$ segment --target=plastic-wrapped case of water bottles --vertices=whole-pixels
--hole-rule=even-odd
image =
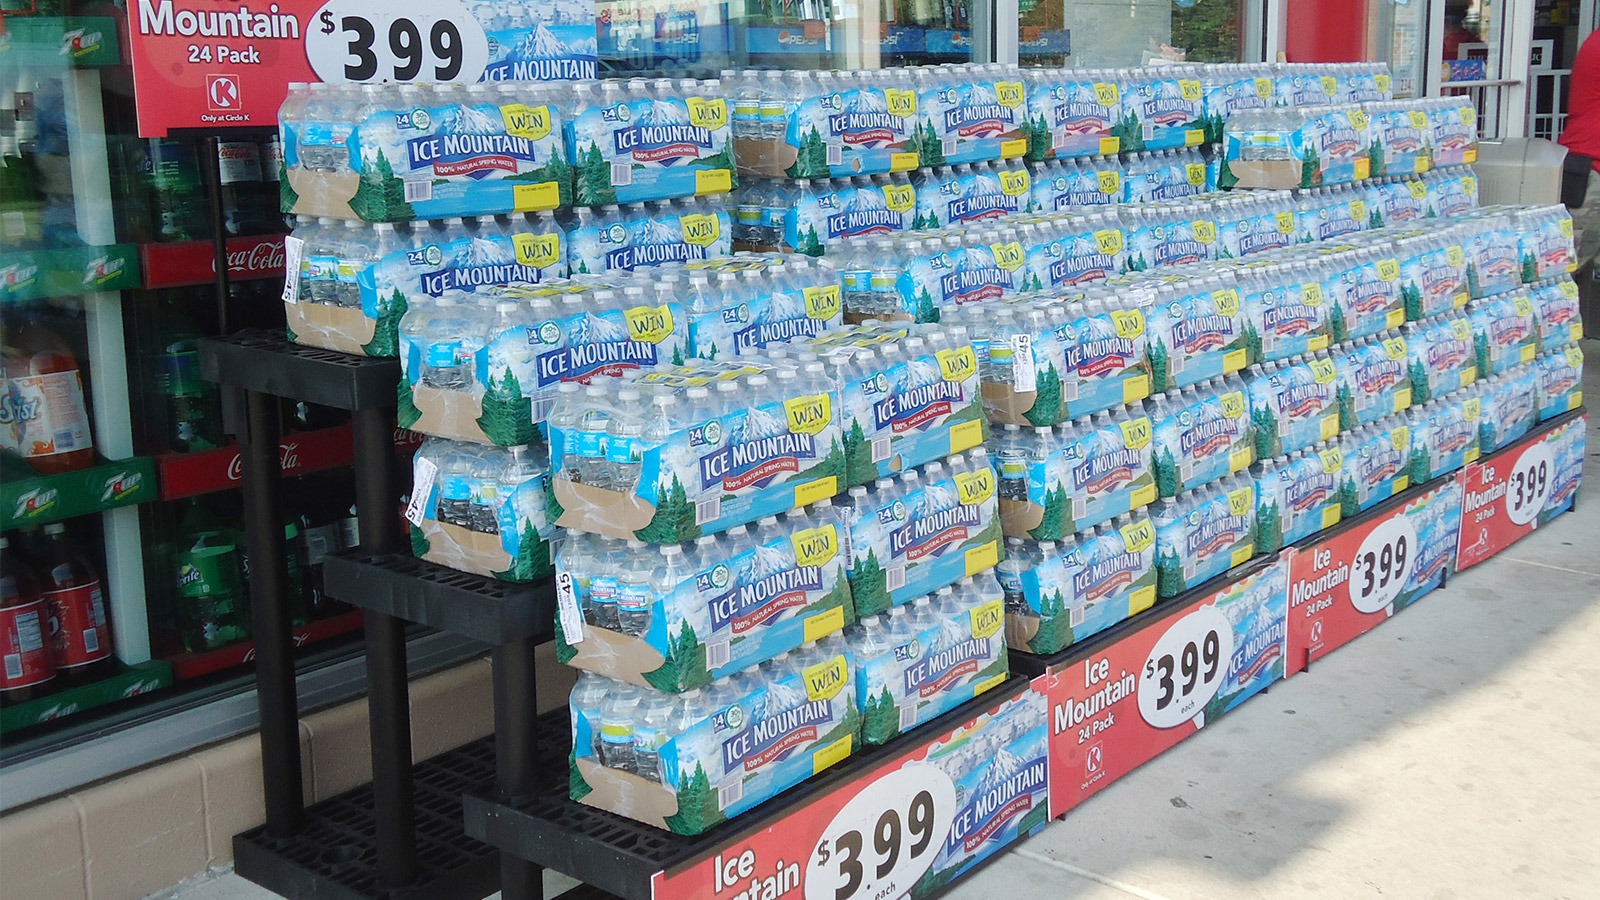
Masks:
[[[1410,409],[1413,400],[1408,348],[1403,336],[1395,336],[1364,338],[1337,346],[1330,354],[1338,374],[1339,383],[1337,393],[1341,429],[1349,430],[1374,424],[1381,418]]]
[[[734,217],[734,242],[740,249],[763,250],[787,250],[817,256],[838,248],[844,239],[897,233],[918,227],[917,188],[905,172],[891,175],[861,176],[849,179],[789,181],[748,177],[742,184]]]
[[[913,176],[916,203],[911,221],[912,229],[932,230],[1001,218],[1027,211],[1031,201],[1031,173],[1021,160],[983,161],[925,168]]]
[[[1157,495],[1152,459],[1152,425],[1149,417],[1137,405],[1089,416],[1061,426],[1028,428],[1007,425],[996,435],[995,452],[999,478],[1001,520],[1007,537],[1027,537],[1037,541],[1058,540],[1154,502]]]
[[[1169,498],[1247,469],[1255,460],[1255,427],[1252,420],[1249,391],[1241,377],[1236,374],[1170,393],[1157,394],[1144,402],[1144,409],[1153,424],[1154,444],[1153,466],[1158,496]]]
[[[846,641],[837,634],[740,673],[679,694],[657,691],[585,672],[571,694],[573,742],[569,788],[572,799],[680,834],[699,834],[848,758],[858,746],[861,722]]]
[[[1333,440],[1258,463],[1251,471],[1256,491],[1256,517],[1255,550],[1259,553],[1271,553],[1339,523],[1343,514],[1342,490],[1346,487],[1343,452],[1339,441]]]
[[[1285,189],[1350,183],[1381,175],[1421,173],[1440,166],[1469,165],[1477,159],[1476,113],[1469,97],[1447,97],[1372,103],[1291,104],[1286,108],[1243,111],[1230,118],[1224,131],[1222,184],[1229,187]]]
[[[1507,446],[1524,436],[1540,420],[1541,394],[1539,373],[1533,365],[1523,365],[1509,371],[1485,378],[1472,392],[1482,405],[1479,420],[1479,444],[1483,453],[1491,453]]]
[[[1156,600],[1156,529],[1146,510],[1136,510],[1099,525],[1088,527],[1057,540],[1031,541],[1008,537],[1006,556],[995,572],[1005,597],[1007,641],[1012,648],[1044,655],[1055,653],[1149,608]]]
[[[723,256],[733,252],[732,218],[725,194],[699,197],[574,209],[567,219],[569,269],[573,275],[600,275],[613,272],[681,264]]]
[[[572,113],[565,123],[575,204],[585,206],[665,200],[730,192],[736,185],[732,113],[722,85],[718,80],[638,79],[581,82],[570,87]]]
[[[1482,407],[1481,401],[1469,391],[1459,391],[1444,397],[1413,405],[1405,415],[1411,430],[1411,476],[1413,484],[1422,484],[1476,461],[1481,455],[1479,425]]]
[[[840,503],[848,525],[848,574],[857,615],[863,618],[882,613],[966,578],[978,576],[996,566],[1002,549],[996,476],[985,447],[980,446],[870,484],[851,487]]]
[[[401,424],[424,433],[502,445],[532,442],[563,384],[586,385],[592,378],[689,360],[729,358],[777,343],[816,336],[840,325],[841,309],[837,279],[827,263],[791,254],[735,257],[651,273],[613,272],[603,277],[503,285],[468,292],[454,288],[416,298],[399,326],[402,352]]]
[[[284,185],[285,212],[380,222],[550,210],[571,204],[572,178],[564,132],[569,108],[562,102],[572,88],[521,82],[463,84],[292,85],[279,114],[287,178]]]
[[[1533,364],[1539,377],[1539,420],[1544,421],[1581,406],[1583,402],[1582,378],[1583,352],[1574,345],[1568,345],[1562,348],[1549,351],[1538,357]]]
[[[567,664],[660,691],[678,692],[707,686],[716,678],[733,675],[839,631],[856,618],[846,572],[850,551],[847,521],[827,498],[809,507],[800,507],[685,544],[649,545],[570,530],[558,563],[583,617],[583,632],[571,641],[560,634],[559,654]]]
[[[1513,292],[1473,301],[1467,308],[1466,313],[1473,332],[1475,348],[1475,364],[1480,378],[1497,375],[1534,360],[1539,350],[1538,331],[1530,292],[1525,288]]]
[[[415,556],[455,569],[516,582],[527,582],[550,576],[553,571],[548,541],[556,535],[545,508],[548,473],[542,448],[530,446],[496,447],[429,437],[416,452],[411,503],[407,507]]]
[[[1248,473],[1240,473],[1176,497],[1158,501],[1150,511],[1156,534],[1157,594],[1163,598],[1176,596],[1249,561],[1256,553],[1257,508],[1255,479]]]
[[[1262,459],[1271,459],[1337,437],[1341,431],[1339,393],[1339,373],[1334,359],[1326,352],[1253,366],[1243,379],[1248,388],[1251,417],[1254,423],[1256,455]]]
[[[1391,415],[1375,423],[1344,432],[1340,438],[1340,447],[1343,458],[1343,486],[1340,492],[1343,517],[1351,517],[1405,490],[1411,483],[1411,429],[1405,415]]]
[[[567,275],[565,233],[551,212],[394,224],[296,216],[293,234],[286,238],[289,261],[299,263],[286,273],[285,307],[290,335],[298,343],[369,356],[398,356],[399,323],[409,308],[450,292],[455,296],[511,285],[527,286]]]
[[[845,632],[855,673],[856,704],[862,714],[862,744],[881,745],[1004,682],[1009,674],[1005,634],[1005,615],[1000,587],[985,573],[981,582],[969,578],[881,614],[867,615]]]

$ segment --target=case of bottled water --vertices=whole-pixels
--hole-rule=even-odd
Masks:
[[[573,800],[679,834],[696,835],[751,809],[820,772],[849,758],[858,746],[861,721],[844,639],[833,637],[734,676],[674,696],[589,674],[582,675],[571,699],[574,739],[569,785]]]
[[[601,274],[701,260],[731,254],[733,237],[732,221],[725,195],[710,196],[639,204],[607,205],[592,209],[582,208],[572,211],[568,226],[569,267],[572,274]]]
[[[400,425],[425,434],[506,446],[534,442],[562,383],[587,384],[594,378],[647,368],[690,356],[688,318],[670,284],[616,273],[608,282],[553,281],[525,288],[510,286],[464,294],[453,290],[410,308],[401,323],[400,344],[403,377],[399,387]]]
[[[1469,295],[1475,299],[1499,294],[1521,287],[1522,281],[1521,235],[1516,231],[1510,207],[1498,206],[1465,210],[1454,219],[1463,235],[1464,248],[1467,252]]]
[[[1394,603],[1394,609],[1404,608],[1434,589],[1441,586],[1453,567],[1459,542],[1462,519],[1460,512],[1464,489],[1460,481],[1452,479],[1436,486],[1405,504],[1404,513],[1411,521],[1417,535],[1414,556],[1407,579]]]
[[[810,349],[824,356],[833,374],[838,406],[846,480],[840,487],[865,483],[984,445],[988,434],[975,349],[965,330],[958,327],[881,323],[853,326],[812,341]]]
[[[634,78],[573,85],[573,111],[566,125],[576,204],[586,206],[653,201],[726,193],[736,186],[731,112],[720,81]]]
[[[1476,162],[1478,137],[1476,109],[1472,98],[1465,96],[1452,96],[1413,100],[1426,112],[1432,134],[1433,162],[1435,166],[1469,165]]]
[[[657,543],[684,543],[834,496],[846,486],[847,457],[859,450],[842,427],[836,365],[815,359],[784,360],[741,358],[660,368],[632,380],[598,376],[585,391],[566,390],[557,396],[548,421],[552,479],[552,508],[558,525],[611,537]],[[875,369],[872,378],[882,376],[886,366]]]
[[[1204,721],[1212,721],[1268,687],[1283,677],[1287,648],[1286,644],[1288,613],[1288,562],[1281,558],[1258,571],[1227,586],[1211,601],[1211,605],[1225,616],[1233,625],[1233,653],[1216,694],[1203,710]]]
[[[1328,241],[1369,229],[1370,219],[1364,189],[1349,185],[1301,190],[1296,196],[1297,227],[1299,240],[1306,243]]]
[[[967,223],[997,219],[1027,211],[1030,202],[1031,176],[1029,169],[1019,160],[950,165],[921,170],[912,180],[916,187],[915,196],[916,204],[912,228],[934,230]]]
[[[1374,133],[1367,113],[1357,105],[1309,106],[1293,104],[1289,108],[1240,112],[1229,120],[1223,142],[1224,163],[1220,181],[1226,187],[1279,189],[1304,188],[1351,183],[1371,178],[1372,159],[1382,157],[1381,132]]]
[[[1425,402],[1469,386],[1477,379],[1475,340],[1470,320],[1459,311],[1420,322],[1406,325],[1404,331],[1408,352],[1408,361],[1414,402]]]
[[[1407,489],[1411,483],[1411,430],[1405,415],[1391,415],[1373,425],[1365,426],[1346,432],[1341,436],[1340,444],[1343,460],[1342,476],[1344,485],[1340,493],[1343,517],[1352,517]]]
[[[286,277],[285,305],[291,339],[302,344],[370,356],[397,356],[400,321],[410,306],[450,293],[467,295],[484,288],[530,285],[567,275],[564,232],[550,212],[390,225],[296,217],[295,232],[285,240],[293,245],[300,265]]]
[[[1333,340],[1337,343],[1379,335],[1400,327],[1406,320],[1404,298],[1401,293],[1400,264],[1389,244],[1389,234],[1362,235],[1346,244],[1316,247],[1313,263],[1321,268],[1330,302],[1329,317]]]
[[[1298,451],[1257,464],[1251,471],[1256,487],[1256,517],[1255,550],[1259,553],[1271,553],[1340,523],[1343,507],[1341,491],[1346,485],[1343,474],[1344,458],[1338,441],[1321,442],[1306,451]]]
[[[1015,67],[989,64],[961,64],[923,67],[916,70],[920,141],[917,147],[923,167],[1025,157],[1028,147],[1028,101],[1020,70]]]
[[[1157,286],[1146,314],[1147,348],[1153,392],[1171,391],[1241,371],[1247,366],[1249,353],[1240,291],[1216,274],[1190,275]]]
[[[1570,344],[1562,348],[1552,350],[1538,357],[1534,363],[1539,377],[1539,421],[1544,421],[1571,410],[1579,408],[1583,403],[1583,384],[1582,380],[1583,352],[1575,346]]]
[[[1117,156],[1059,160],[1030,164],[1030,197],[1027,211],[1046,214],[1069,211],[1088,212],[1093,208],[1113,205],[1121,202],[1123,194],[1123,165]]]
[[[928,873],[923,876],[914,892],[932,892],[958,878],[1018,840],[1038,832],[1049,823],[1048,772],[1048,700],[1041,691],[1024,690],[993,710],[984,712],[958,730],[949,741],[935,741],[905,766],[936,765],[954,785],[958,803],[948,835],[944,837]]]
[[[1002,223],[984,223],[979,226],[909,234],[866,243],[840,265],[848,320],[895,319],[926,323],[939,321],[940,311],[960,305],[995,299],[1025,289],[1025,251],[1014,228]]]
[[[1512,214],[1513,228],[1521,237],[1522,283],[1531,283],[1572,273],[1577,267],[1572,217],[1564,205],[1556,204],[1547,206],[1516,208]]]
[[[686,356],[712,361],[754,352],[773,346],[810,339],[840,327],[843,311],[838,277],[832,262],[794,254],[743,254],[733,257],[688,263],[686,272],[661,272],[654,278],[679,296],[688,319],[689,349]]]
[[[1153,465],[1158,496],[1171,497],[1248,468],[1255,460],[1254,426],[1251,419],[1248,392],[1240,376],[1233,375],[1168,394],[1158,394],[1144,401],[1144,410],[1153,423],[1154,447]]]
[[[1265,259],[1243,262],[1229,266],[1240,289],[1247,356],[1250,363],[1272,362],[1327,349],[1332,341],[1332,325],[1323,268],[1300,254],[1279,254]]]
[[[1480,378],[1503,373],[1534,360],[1539,350],[1538,329],[1530,293],[1526,288],[1514,292],[1474,301],[1467,307],[1466,314],[1473,330],[1475,347],[1475,364]]]
[[[1147,67],[1127,70],[1122,86],[1122,123],[1118,132],[1122,152],[1166,150],[1200,146],[1205,143],[1205,104],[1203,83],[1197,78],[1187,76],[1199,73],[1184,67]]]
[[[1568,275],[1533,284],[1529,289],[1538,328],[1539,345],[1543,352],[1577,343],[1583,335],[1578,286]]]
[[[1155,268],[1213,261],[1219,257],[1221,248],[1217,240],[1217,226],[1214,207],[1203,198],[1186,198],[1179,201],[1120,207],[1119,212],[1126,235],[1127,254],[1126,269],[1135,272]]]
[[[1206,144],[1217,144],[1221,142],[1226,123],[1232,116],[1247,110],[1271,109],[1277,105],[1275,93],[1276,84],[1271,65],[1262,63],[1226,63],[1200,66],[1200,78],[1204,88],[1205,110],[1204,128]]]
[[[1364,184],[1367,194],[1367,203],[1374,227],[1397,226],[1415,222],[1430,216],[1430,202],[1427,182],[1419,177],[1404,177],[1374,178]]]
[[[820,179],[907,172],[924,165],[942,164],[943,160],[918,160],[924,120],[918,97],[919,84],[933,76],[931,70],[881,69],[870,71],[744,70],[723,72],[723,80],[734,99],[734,129],[736,156],[741,174],[775,178]]]
[[[1427,101],[1415,99],[1390,101],[1370,104],[1365,107],[1371,118],[1371,127],[1377,134],[1384,153],[1373,159],[1371,174],[1375,177],[1422,174],[1434,168],[1434,140]]]
[[[1394,335],[1382,338],[1366,338],[1338,346],[1331,352],[1339,378],[1338,397],[1341,428],[1349,430],[1374,424],[1383,417],[1410,409],[1413,399],[1408,362],[1408,349],[1404,336]]]
[[[1479,425],[1483,403],[1471,390],[1455,392],[1444,398],[1415,405],[1405,414],[1411,430],[1412,464],[1412,483],[1420,484],[1457,470],[1481,457]]]
[[[584,621],[582,632],[558,634],[558,656],[568,665],[660,691],[676,692],[709,686],[712,681],[801,650],[802,646],[838,632],[857,618],[846,573],[849,558],[848,519],[828,500],[690,543],[655,546],[572,530],[556,561],[558,571]]]
[[[1539,374],[1534,366],[1526,365],[1486,378],[1475,387],[1475,392],[1481,403],[1481,414],[1479,420],[1479,443],[1483,453],[1491,453],[1507,446],[1524,436],[1538,423],[1541,403],[1539,381]]]
[[[1215,186],[1208,183],[1208,170],[1205,159],[1197,149],[1144,152],[1128,155],[1124,163],[1121,202],[1129,204],[1145,204],[1182,199],[1205,193]]]
[[[1155,527],[1147,512],[1139,510],[1078,532],[1059,542],[1008,538],[1006,557],[994,573],[1005,597],[1007,642],[1013,649],[1044,655],[1054,654],[1149,608],[1156,601]]]
[[[571,173],[562,129],[567,113],[560,99],[567,90],[535,84],[506,82],[465,85],[374,84],[337,86],[318,83],[291,92],[279,115],[287,178],[285,211],[299,214],[382,222],[551,210],[571,203]]]
[[[1023,70],[1028,106],[1027,130],[1029,159],[1033,161],[1097,156],[1114,157],[1123,147],[1117,131],[1122,119],[1122,85],[1115,69],[1028,68]]]
[[[1257,457],[1263,459],[1275,458],[1335,437],[1340,433],[1339,374],[1336,361],[1325,352],[1252,367],[1245,375],[1250,399],[1251,416],[1255,426]]]
[[[1304,64],[1280,63],[1273,66],[1274,92],[1277,106],[1290,109],[1331,105],[1341,103],[1339,79],[1330,66]]]
[[[856,703],[862,714],[862,745],[881,745],[1007,681],[1009,665],[1004,632],[1005,616],[1000,590],[988,577],[963,585],[961,590],[946,588],[937,595],[926,595],[889,613],[867,616],[846,631],[855,683]]]
[[[413,551],[418,557],[458,570],[520,583],[548,577],[553,572],[549,542],[556,533],[545,512],[547,471],[540,448],[530,446],[494,447],[429,437],[418,450],[413,465],[412,505],[408,507]]]
[[[1586,455],[1586,429],[1583,420],[1566,423],[1543,439],[1552,447],[1555,465],[1550,492],[1539,519],[1541,525],[1549,522],[1554,516],[1572,508],[1582,481]]]
[[[1478,206],[1479,187],[1472,169],[1462,166],[1441,169],[1437,168],[1421,177],[1427,186],[1431,216],[1441,218],[1455,218]]]
[[[1228,477],[1175,498],[1159,500],[1150,511],[1156,532],[1156,561],[1158,595],[1163,598],[1176,596],[1249,561],[1255,554],[1256,511],[1255,481],[1248,472]]]
[[[1110,209],[1096,211],[1091,208],[1076,213],[1029,217],[1013,221],[1023,231],[1028,290],[1048,290],[1074,287],[1108,279],[1122,272],[1127,267],[1127,247],[1121,219]]]
[[[594,5],[576,0],[561,0],[549,4],[531,5],[515,0],[471,0],[466,5],[483,26],[489,41],[490,54],[483,81],[581,81],[595,78],[597,70],[596,18]]]
[[[1467,255],[1463,240],[1466,231],[1449,225],[1430,228],[1388,232],[1393,236],[1395,254],[1401,265],[1400,286],[1408,321],[1417,321],[1466,306],[1470,296]]]
[[[846,239],[897,234],[919,227],[918,187],[905,173],[814,182],[806,180],[790,183],[775,181],[755,181],[753,187],[764,208],[768,208],[766,197],[775,195],[782,204],[774,225],[762,225],[772,234],[761,237],[787,249],[814,256],[848,249],[838,243]]]
[[[983,447],[968,451],[853,488],[840,503],[848,527],[847,566],[857,615],[864,619],[966,579],[980,576],[998,563],[1002,546],[995,473]]]
[[[1006,425],[995,441],[1002,522],[1006,535],[1037,540],[1058,540],[1152,503],[1158,495],[1152,466],[1153,449],[1151,420],[1138,406],[1082,418],[1064,426],[1025,429]]]
[[[1214,203],[1221,202],[1216,211],[1219,247],[1217,254],[1220,259],[1240,259],[1290,246],[1297,241],[1297,224],[1292,195],[1287,192],[1262,191],[1242,194],[1211,194],[1205,199]]]

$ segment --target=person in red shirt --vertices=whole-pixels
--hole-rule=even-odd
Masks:
[[[1583,157],[1589,160],[1588,184],[1581,207],[1572,210],[1578,248],[1578,261],[1581,266],[1593,258],[1600,249],[1600,30],[1585,39],[1576,56],[1571,71],[1567,118],[1558,142],[1568,149],[1570,157]]]

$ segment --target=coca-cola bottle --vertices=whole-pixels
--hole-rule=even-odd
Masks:
[[[230,236],[261,234],[279,230],[282,221],[277,209],[278,183],[266,181],[261,143],[253,139],[223,141],[219,145],[219,167],[225,230]]]
[[[84,380],[77,357],[65,339],[30,315],[19,330],[4,337],[4,391],[0,395],[0,447],[25,458],[39,474],[53,474],[90,467],[95,461],[89,411],[85,398]]]
[[[39,576],[41,594],[47,609],[57,675],[65,685],[86,684],[110,676],[115,670],[110,625],[100,575],[94,565],[67,540],[64,525],[56,523],[44,527],[44,539],[35,556],[35,569]]]
[[[46,607],[31,569],[20,556],[11,550],[8,537],[0,536],[0,665],[0,706],[22,703],[48,694],[55,689],[55,664],[49,641],[49,627]]]

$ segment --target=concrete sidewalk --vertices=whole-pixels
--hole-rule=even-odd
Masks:
[[[1247,704],[1109,788],[950,892],[952,900],[1043,897],[1100,900],[1231,900],[1303,898],[1593,898],[1600,889],[1600,630],[1600,469],[1589,469],[1578,508],[1383,625]],[[161,895],[184,900],[265,900],[274,896],[229,873]],[[1600,415],[1591,415],[1589,457],[1600,456]],[[1585,373],[1589,397],[1600,399],[1600,365]]]

